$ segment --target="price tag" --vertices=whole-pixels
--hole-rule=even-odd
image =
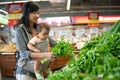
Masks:
[[[62,35],[66,36],[64,35],[66,35],[66,31],[64,30],[62,30]]]
[[[90,33],[94,33],[98,34],[99,30],[98,28],[90,28]]]
[[[83,35],[85,32],[85,30],[86,29],[83,28],[75,30],[75,34],[78,36]]]
[[[106,27],[103,28],[103,32],[107,31],[107,30],[110,28],[106,26]]]
[[[59,36],[62,36],[63,35],[63,31],[61,30],[58,31]]]

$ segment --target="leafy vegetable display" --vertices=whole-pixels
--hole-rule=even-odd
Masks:
[[[74,56],[73,51],[76,49],[68,42],[67,42],[63,39],[62,39],[56,44],[58,45],[55,45],[52,49],[52,54],[53,52],[54,56],[59,57],[64,56],[69,58],[70,59],[74,59]],[[41,64],[43,64],[47,62],[48,61],[50,60],[46,59],[42,59],[41,62]]]
[[[64,67],[60,70],[53,72],[55,73],[50,73],[47,78],[47,80],[120,80],[120,20],[114,24],[109,30],[95,38],[93,38],[88,42],[87,42],[81,50],[78,56],[78,59],[73,60],[69,61],[69,63]]]
[[[62,40],[58,41],[57,45],[54,46],[51,51],[52,51],[52,53],[56,56],[65,56],[70,58],[74,57],[73,52],[75,49],[72,45],[72,43],[71,45],[68,41],[67,43],[64,39],[60,39]]]

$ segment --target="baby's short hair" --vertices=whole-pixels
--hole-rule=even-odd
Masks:
[[[49,33],[50,29],[50,26],[48,24],[44,23],[39,23],[37,27],[37,31],[40,32],[43,30],[41,29],[46,29]]]

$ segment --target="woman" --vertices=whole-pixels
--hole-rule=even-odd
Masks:
[[[39,59],[43,58],[50,59],[51,61],[55,58],[53,57],[51,52],[42,53],[42,51],[39,55],[39,53],[36,53],[32,51],[27,48],[27,43],[28,45],[29,40],[37,34],[36,27],[37,29],[37,19],[39,18],[40,14],[40,12],[39,5],[33,2],[29,1],[30,2],[26,2],[23,7],[23,11],[21,20],[20,21],[15,27],[16,34],[15,32],[16,38],[16,43],[18,48],[19,54],[19,58],[17,63],[16,72],[16,79],[19,80],[35,80],[36,77],[35,76],[34,72],[32,72],[33,68],[33,66],[31,67],[31,62],[35,59]],[[50,38],[49,39],[50,46],[54,46],[56,43],[55,41]],[[31,70],[32,71],[26,70],[29,69],[30,66]],[[30,65],[29,66],[25,66],[28,65],[29,62]]]

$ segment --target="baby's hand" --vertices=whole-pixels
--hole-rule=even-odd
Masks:
[[[35,50],[34,48],[34,52],[38,52],[36,53],[40,52],[40,50],[36,48]]]

